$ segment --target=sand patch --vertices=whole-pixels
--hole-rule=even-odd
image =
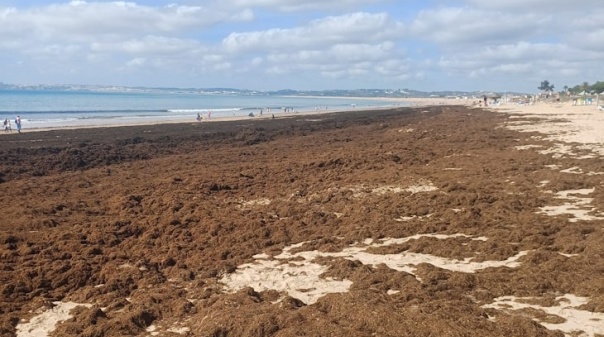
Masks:
[[[583,170],[581,168],[577,167],[573,167],[559,171],[562,173],[575,174],[582,174],[583,172]]]
[[[588,176],[604,175],[604,172],[596,172],[592,171],[585,173],[585,171],[579,167],[576,166],[565,169],[560,169],[562,168],[558,165],[547,165],[545,166],[553,170],[560,170],[561,173],[572,174],[584,174]]]
[[[348,189],[354,192],[354,196],[358,198],[362,197],[366,194],[370,194],[383,195],[391,193],[397,194],[400,193],[409,192],[413,194],[417,193],[428,192],[434,191],[439,189],[431,183],[427,181],[422,181],[408,186],[394,185],[385,185],[377,187],[372,188],[364,186],[353,186]]]
[[[587,195],[591,194],[596,190],[593,188],[591,189],[585,189],[561,191],[556,194],[556,198],[567,201],[566,203],[556,206],[549,206],[541,207],[540,212],[550,216],[565,215],[570,215],[569,222],[576,222],[580,220],[591,221],[604,219],[604,217],[599,215],[600,213],[596,211],[596,208],[591,206],[592,198],[581,197],[577,195]]]
[[[224,276],[220,281],[224,284],[227,290],[236,291],[246,287],[253,287],[256,291],[273,290],[286,292],[291,296],[299,299],[308,304],[312,304],[327,294],[347,292],[353,282],[347,279],[337,280],[320,276],[328,270],[328,266],[316,263],[317,258],[331,257],[357,261],[373,267],[384,264],[391,269],[408,273],[415,276],[415,264],[428,263],[440,268],[459,272],[472,273],[478,270],[494,267],[508,267],[513,268],[520,265],[519,258],[528,253],[524,251],[502,261],[494,261],[472,262],[472,258],[467,258],[463,260],[451,259],[425,254],[406,252],[395,254],[376,254],[368,252],[368,248],[391,246],[426,237],[442,240],[461,237],[483,241],[488,239],[484,237],[473,238],[464,234],[447,235],[441,234],[420,234],[404,238],[393,238],[375,241],[367,238],[363,243],[351,245],[340,252],[297,251],[306,244],[305,242],[285,247],[282,252],[271,260],[266,254],[260,254],[253,256],[257,261],[239,266],[235,272]],[[292,253],[294,249],[298,252]]]
[[[147,332],[152,336],[159,336],[163,335],[162,331],[163,327],[153,324],[146,328],[146,332]],[[164,330],[167,332],[175,334],[183,335],[187,334],[190,330],[190,328],[186,327],[172,327]]]
[[[541,148],[544,146],[538,145],[523,145],[521,146],[515,146],[514,148],[518,150],[526,150],[534,148]]]
[[[540,154],[549,155],[551,154],[554,159],[562,158],[566,156],[571,157],[577,157],[579,156],[574,153],[572,146],[564,144],[558,143],[552,147],[548,149],[544,150],[538,151]]]
[[[293,199],[300,203],[304,203],[321,197],[324,192],[331,193],[341,193],[351,191],[353,198],[360,199],[365,198],[371,195],[382,195],[406,193],[410,193],[412,194],[429,192],[439,190],[432,182],[421,180],[417,182],[409,185],[383,185],[379,186],[363,185],[358,185],[339,187],[331,187],[325,191],[309,193],[306,196],[299,191],[294,192],[289,196],[289,200]]]
[[[401,222],[407,222],[415,220],[424,220],[429,218],[434,214],[427,214],[429,215],[421,216],[414,215],[412,216],[404,216],[397,218],[393,219],[396,221]]]
[[[87,304],[82,304],[71,302],[52,302],[55,306],[51,309],[47,310],[32,318],[27,322],[18,324],[16,328],[17,333],[17,337],[45,337],[55,330],[56,325],[61,322],[71,318],[70,311],[79,306],[91,307],[93,305]]]
[[[493,308],[507,312],[511,314],[517,313],[523,316],[529,316],[536,311],[551,316],[562,318],[561,322],[552,323],[549,316],[549,322],[544,321],[538,317],[531,317],[549,330],[559,330],[564,332],[566,336],[588,336],[593,337],[604,334],[604,314],[577,309],[581,305],[588,303],[589,299],[584,297],[580,297],[569,294],[555,298],[559,305],[547,307],[526,303],[534,298],[519,298],[511,296],[507,296],[496,298],[494,303],[483,306],[485,308]],[[523,312],[515,312],[521,310]]]
[[[240,208],[247,208],[257,206],[265,206],[270,204],[271,200],[267,198],[257,198],[259,199],[255,199],[246,201],[240,201]]]
[[[543,104],[520,106],[509,106],[491,107],[491,109],[503,111],[512,115],[506,124],[506,128],[522,132],[539,132],[547,135],[542,139],[565,143],[579,143],[576,149],[592,152],[592,155],[579,155],[574,151],[573,146],[558,144],[554,147],[540,152],[544,154],[553,154],[554,158],[559,158],[565,156],[574,157],[580,159],[586,159],[604,155],[604,135],[601,131],[604,127],[604,115],[594,107],[590,106],[578,107],[568,103],[555,107],[548,104]]]

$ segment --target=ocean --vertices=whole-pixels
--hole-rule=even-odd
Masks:
[[[212,118],[245,117],[252,113],[257,117],[261,112],[278,115],[286,112],[308,112],[318,110],[345,110],[406,105],[405,103],[376,99],[335,98],[323,97],[265,96],[227,95],[210,95],[186,93],[97,92],[84,91],[14,90],[0,89],[0,119],[7,118],[14,122],[16,115],[21,117],[23,129],[80,127],[89,126],[124,125],[184,121],[195,121],[198,112],[206,121],[209,113]]]

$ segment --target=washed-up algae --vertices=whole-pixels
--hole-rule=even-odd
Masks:
[[[483,307],[501,296],[535,297],[542,305],[553,305],[552,299],[565,293],[592,298],[581,310],[603,313],[604,239],[602,220],[569,222],[572,215],[547,216],[539,208],[560,203],[555,192],[593,187],[591,208],[603,209],[602,175],[568,174],[550,168],[581,166],[588,172],[601,168],[600,159],[555,158],[537,151],[517,150],[516,146],[548,143],[501,127],[507,116],[456,105],[328,114],[261,120],[35,132],[2,136],[0,154],[2,220],[0,224],[0,336],[16,336],[17,325],[56,305],[60,300],[92,305],[75,309],[71,318],[57,325],[53,336],[145,336],[155,332],[165,336],[526,336],[562,336],[563,332],[546,329],[539,321],[554,323],[562,319],[533,311],[514,312]],[[516,267],[495,267],[468,272],[454,271],[424,263],[413,266],[413,273],[395,270],[383,264],[367,265],[352,257],[322,257],[313,262],[326,267],[322,278],[353,282],[347,292],[326,294],[313,303],[305,303],[284,291],[261,289],[253,284],[231,292],[221,281],[224,276],[239,272],[241,264],[254,263],[261,252],[271,261],[291,245],[301,244],[290,253],[313,252],[338,253],[350,247],[365,247],[373,255],[419,254],[457,261],[477,262],[502,261],[526,251]],[[451,236],[443,239],[423,237],[395,245],[367,247],[390,238],[405,238],[420,234],[439,234]],[[300,257],[279,263],[296,265],[306,261]]]

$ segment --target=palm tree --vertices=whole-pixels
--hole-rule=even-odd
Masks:
[[[553,91],[554,87],[555,86],[548,81],[549,80],[543,80],[538,88],[539,89],[546,92],[550,92]]]

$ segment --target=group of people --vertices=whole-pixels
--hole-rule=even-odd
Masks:
[[[200,113],[197,113],[196,118],[197,121],[200,122],[204,119],[203,118]],[[207,120],[210,120],[211,118],[211,111],[208,111],[207,114]]]
[[[7,118],[6,118],[3,123],[4,128],[5,132],[12,132],[12,128],[11,121]],[[18,134],[19,133],[21,133],[21,128],[22,124],[20,116],[17,116],[14,121],[17,129]]]

